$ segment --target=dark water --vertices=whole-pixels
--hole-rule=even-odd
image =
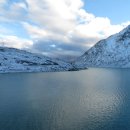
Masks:
[[[93,69],[95,68],[84,71],[76,72],[43,73],[26,73],[4,74],[0,74],[0,130],[130,130],[130,70],[126,69]]]

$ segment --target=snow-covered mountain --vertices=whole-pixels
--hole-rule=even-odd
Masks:
[[[79,68],[92,67],[111,67],[126,68],[130,68],[130,25],[128,26],[120,32],[116,34],[111,36],[106,39],[100,41],[96,44],[90,49],[86,52],[80,57],[78,58],[74,64],[76,65],[74,66]]]
[[[39,72],[56,71],[64,71],[73,70],[73,68],[71,64],[58,60],[55,59],[55,60],[41,55],[35,54],[25,51],[12,48],[2,47],[0,47],[0,73],[15,72]]]

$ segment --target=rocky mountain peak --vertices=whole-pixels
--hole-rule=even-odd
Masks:
[[[130,25],[128,26],[118,34],[120,34],[119,40],[118,38],[119,41],[123,41],[127,39],[128,38],[130,38]]]

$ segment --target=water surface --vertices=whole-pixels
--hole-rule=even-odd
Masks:
[[[130,130],[130,69],[108,69],[92,68],[84,71],[72,72],[44,73],[24,73],[4,74],[0,74],[0,130]]]

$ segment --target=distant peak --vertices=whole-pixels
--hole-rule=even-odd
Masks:
[[[129,38],[130,38],[130,25],[129,25],[121,31],[118,36],[118,41],[117,39],[118,42],[123,41]]]
[[[126,26],[130,29],[130,25]]]
[[[126,30],[130,30],[130,26],[129,24],[126,28]]]
[[[130,31],[130,25],[129,25],[120,32],[125,32],[123,33]]]

